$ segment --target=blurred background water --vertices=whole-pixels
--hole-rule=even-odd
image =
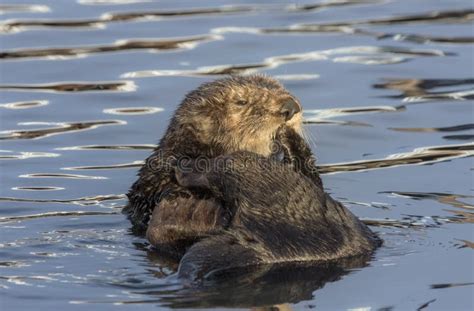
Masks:
[[[53,308],[110,310],[119,308],[150,309],[180,307],[251,308],[262,310],[275,303],[280,310],[472,310],[474,281],[473,190],[474,9],[471,0],[394,0],[260,1],[83,0],[11,1],[0,3],[1,126],[0,131],[0,306],[1,310],[26,309],[49,310]],[[185,291],[173,275],[175,266],[156,256],[144,239],[129,233],[130,224],[120,212],[126,201],[124,195],[136,177],[137,168],[161,137],[174,110],[186,92],[207,81],[226,74],[260,72],[277,77],[301,100],[305,113],[305,128],[318,159],[326,189],[379,233],[386,242],[367,267],[347,270],[317,282],[318,272],[304,273],[310,284],[291,293],[287,282],[251,285],[261,289],[247,298],[242,290],[240,300],[214,300]]]

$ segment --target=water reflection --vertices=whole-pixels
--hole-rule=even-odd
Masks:
[[[404,106],[395,107],[389,106],[368,106],[366,107],[362,106],[354,107],[341,108],[319,109],[308,109],[304,111],[305,115],[305,123],[311,123],[314,121],[342,116],[358,114],[384,113],[397,112],[406,110]]]
[[[318,79],[320,76],[317,74],[286,74],[282,75],[277,75],[273,76],[278,80],[283,81],[300,81],[307,80]]]
[[[388,157],[381,159],[362,160],[347,162],[326,164],[318,165],[318,169],[321,174],[330,174],[355,171],[364,171],[378,169],[408,165],[416,165],[431,164],[450,160],[458,158],[462,158],[474,156],[474,144],[470,143],[466,144],[433,146],[417,148],[412,151],[408,152],[389,155]],[[143,166],[143,160],[137,160],[132,162],[106,165],[69,167],[62,168],[65,170],[94,170],[113,169],[136,168]],[[331,120],[326,122],[331,123]],[[317,123],[320,121],[314,121]]]
[[[144,163],[144,161],[142,160],[138,160],[133,162],[114,164],[106,165],[86,166],[67,167],[61,168],[64,170],[100,170],[119,169],[124,169],[137,168],[141,167]]]
[[[137,115],[152,114],[164,111],[164,109],[159,107],[127,107],[125,108],[114,108],[104,109],[103,112],[107,114],[122,115]]]
[[[40,187],[36,187],[30,186],[32,187],[28,187],[24,186],[26,187],[13,187],[10,189],[14,190],[33,191],[55,191],[62,190],[66,189],[62,187],[49,186],[47,187],[45,186]]]
[[[454,159],[474,156],[474,144],[461,144],[459,145],[453,145],[437,146],[417,148],[410,152],[394,154],[382,159],[365,160],[332,164],[320,165],[319,169],[322,174],[352,171],[364,171],[368,170],[407,165],[415,165],[430,164]]]
[[[14,91],[18,90],[23,91],[48,92],[74,92],[97,91],[110,91],[131,92],[136,90],[136,84],[132,81],[120,81],[118,82],[98,82],[94,83],[88,82],[74,82],[68,83],[62,82],[58,83],[38,84],[20,84],[0,85],[0,89]]]
[[[430,304],[434,303],[437,299],[432,299],[420,305],[420,306],[415,310],[420,311],[427,308]]]
[[[469,8],[469,9],[452,10],[440,11],[434,11],[425,13],[385,18],[343,22],[335,24],[336,25],[387,25],[401,24],[414,23],[432,23],[436,22],[441,23],[465,23],[470,21],[474,19],[474,10]]]
[[[330,125],[351,126],[352,126],[372,127],[372,125],[368,124],[369,123],[355,121],[339,120],[330,120],[314,118],[310,118],[312,119],[304,120],[303,123],[306,124],[311,124]]]
[[[474,196],[457,194],[445,193],[439,193],[417,192],[411,192],[393,191],[381,192],[384,193],[388,193],[397,196],[409,198],[414,200],[429,199],[437,201],[442,204],[446,204],[455,207],[470,210],[474,210],[474,205],[464,202],[460,201],[460,199],[473,199]]]
[[[430,287],[433,289],[439,289],[455,287],[464,286],[469,286],[474,285],[474,283],[473,282],[469,282],[467,283],[448,283],[436,284],[432,284]]]
[[[454,54],[438,50],[423,50],[406,48],[389,46],[384,47],[370,46],[352,46],[346,47],[302,53],[291,54],[269,57],[258,63],[223,65],[199,67],[191,70],[149,70],[130,72],[121,75],[122,78],[138,78],[162,76],[200,76],[217,75],[240,74],[248,74],[257,72],[260,69],[274,69],[286,64],[301,62],[316,61],[323,61],[328,60],[334,62],[344,62],[368,65],[374,65],[393,64],[407,61],[415,57],[436,57],[449,56]]]
[[[99,176],[82,175],[76,174],[70,174],[50,173],[32,173],[30,174],[26,174],[20,175],[17,177],[24,178],[57,178],[62,179],[60,178],[73,179],[92,179],[96,180],[101,179],[108,179],[107,177]]]
[[[92,54],[136,50],[147,50],[155,52],[160,51],[166,51],[176,49],[190,49],[196,47],[197,44],[220,39],[220,37],[215,35],[205,35],[203,36],[198,36],[182,38],[156,39],[156,40],[149,39],[117,40],[114,44],[106,45],[106,44],[94,46],[81,46],[62,48],[40,48],[20,49],[0,52],[0,59],[38,58],[59,59],[63,59],[73,57],[83,57]],[[107,89],[114,89],[108,85]],[[130,90],[134,85],[129,85]],[[68,88],[66,86],[62,88]]]
[[[158,145],[150,144],[132,144],[128,145],[91,145],[79,146],[63,147],[55,148],[55,150],[151,150],[155,149]]]
[[[446,127],[428,128],[388,128],[395,131],[410,132],[455,132],[460,131],[473,130],[474,128],[474,124],[470,123],[471,124],[465,124]]]
[[[222,15],[244,13],[249,13],[255,11],[266,11],[271,10],[292,12],[311,11],[334,7],[341,7],[353,5],[381,3],[384,0],[358,0],[354,1],[342,0],[332,0],[317,4],[297,5],[281,6],[283,5],[263,5],[241,6],[224,6],[218,7],[159,11],[106,13],[99,17],[94,19],[74,20],[12,20],[3,22],[0,26],[0,31],[5,32],[15,32],[29,30],[37,28],[75,28],[79,27],[96,28],[103,28],[107,23],[114,22],[134,21],[169,18],[184,17]],[[126,4],[142,2],[147,2],[142,0],[79,0],[79,4]],[[45,6],[37,6],[5,5],[3,11],[13,11],[26,10],[40,12],[48,12],[49,8]]]
[[[290,11],[312,11],[335,7],[342,7],[352,5],[360,5],[365,4],[369,5],[378,4],[385,2],[385,0],[330,0],[326,1],[320,2],[322,3],[297,5],[298,4],[288,6],[287,9]]]
[[[109,212],[87,211],[59,211],[55,212],[47,212],[35,214],[28,215],[14,216],[4,217],[0,217],[0,223],[10,222],[15,221],[22,221],[36,219],[40,218],[55,217],[69,217],[74,216],[72,217],[89,216],[101,216],[99,215],[105,216],[110,215],[119,214],[119,212]]]
[[[239,32],[243,33],[262,34],[296,34],[327,33],[338,32],[353,35],[361,35],[373,37],[379,40],[390,39],[397,41],[405,41],[420,44],[435,42],[436,43],[465,44],[474,43],[474,36],[464,36],[460,37],[452,36],[447,37],[432,35],[405,33],[390,33],[365,29],[364,27],[374,25],[392,25],[414,23],[440,23],[444,22],[455,23],[466,23],[474,19],[474,10],[465,10],[441,11],[430,12],[422,14],[410,15],[381,19],[360,20],[328,23],[306,24],[295,24],[287,26],[266,28],[244,27],[225,27],[213,29],[215,33]],[[309,10],[322,8],[323,4],[297,6],[296,11],[304,10],[309,8]],[[345,1],[340,2],[345,5]]]
[[[377,39],[392,39],[396,41],[405,41],[419,44],[434,43],[438,43],[461,44],[470,44],[474,43],[474,36],[450,37],[427,35],[410,34],[398,33],[393,34],[389,33],[376,33]]]
[[[103,28],[107,23],[114,22],[141,21],[155,19],[183,17],[217,15],[241,13],[251,12],[254,7],[246,6],[229,6],[225,7],[193,9],[175,10],[160,11],[128,12],[106,13],[98,18],[77,20],[70,19],[68,20],[8,20],[0,24],[0,32],[16,32],[30,30],[37,28],[81,28],[85,27],[90,28]]]
[[[4,150],[0,150],[0,160],[6,159],[7,160],[21,160],[33,158],[49,158],[58,157],[61,155],[57,153],[37,152],[20,152],[15,154],[13,151]]]
[[[444,211],[454,215],[446,218],[450,223],[466,224],[470,224],[474,223],[474,205],[462,201],[459,199],[469,199],[473,200],[474,196],[466,195],[453,194],[443,193],[434,193],[412,192],[406,192],[393,191],[389,192],[381,192],[384,193],[389,193],[396,196],[405,197],[415,200],[428,199],[435,200],[442,204],[451,206],[457,209],[442,209]]]
[[[405,39],[409,41],[429,40],[430,36],[416,35],[405,35],[405,37],[401,34],[390,34],[363,29],[355,28],[360,26],[383,25],[392,25],[418,23],[467,23],[474,19],[474,10],[470,9],[462,9],[460,10],[436,11],[419,14],[409,15],[405,15],[394,17],[375,19],[360,20],[313,24],[309,23],[292,25],[287,27],[275,28],[269,28],[255,29],[254,32],[261,33],[295,33],[328,32],[339,32],[351,34],[360,34],[373,36],[382,39],[389,37],[396,39]],[[445,42],[455,43],[449,37]],[[455,38],[454,36],[454,41],[462,41],[459,43],[467,43]],[[467,41],[471,41],[473,37],[467,37]]]
[[[461,124],[463,125],[458,125],[446,127],[423,128],[388,128],[391,130],[403,132],[453,132],[473,130],[474,128],[474,124]],[[448,135],[442,136],[443,139],[452,140],[463,140],[470,141],[474,140],[474,135],[470,134],[461,134],[457,135]]]
[[[87,5],[121,5],[139,3],[144,3],[153,1],[151,0],[78,0],[76,1],[80,4]]]
[[[433,228],[438,227],[442,224],[446,222],[444,217],[441,221],[437,219],[442,217],[433,217],[419,216],[413,215],[411,216],[406,216],[401,219],[392,219],[388,218],[384,219],[361,219],[363,223],[369,226],[390,228],[394,228],[409,229],[407,228],[416,229]]]
[[[152,297],[156,295],[163,297],[163,302],[165,306],[175,308],[185,308],[238,307],[243,308],[268,306],[299,302],[303,300],[309,300],[313,298],[313,292],[322,287],[327,283],[336,281],[359,268],[366,266],[371,257],[358,257],[324,264],[274,265],[262,265],[231,270],[216,276],[211,280],[207,280],[197,288],[190,288],[179,291],[168,297],[163,296],[161,291],[139,291],[140,294]],[[158,260],[159,265],[163,264],[162,259],[151,259]],[[169,267],[173,266],[168,263]]]
[[[102,121],[95,121],[73,122],[61,122],[57,123],[47,122],[38,122],[22,123],[25,125],[48,125],[53,127],[39,129],[23,130],[11,130],[1,131],[0,134],[5,134],[2,136],[0,136],[0,140],[25,139],[37,139],[46,137],[54,135],[63,134],[93,129],[103,126],[112,125],[123,125],[127,122],[120,120],[104,120]]]
[[[39,5],[19,4],[0,4],[0,14],[17,13],[21,12],[22,13],[46,13],[51,11],[49,7],[45,5]]]
[[[469,44],[474,43],[474,36],[447,37],[432,35],[427,35],[408,33],[390,33],[378,31],[371,31],[366,29],[356,28],[354,26],[334,24],[296,24],[284,27],[264,28],[240,27],[226,27],[214,29],[214,33],[221,33],[221,34],[230,32],[258,34],[266,35],[265,34],[275,35],[282,34],[297,34],[340,33],[352,35],[360,35],[372,37],[378,40],[383,40],[390,39],[396,41],[404,41],[417,44],[438,43],[461,44]]]
[[[401,95],[397,95],[385,96],[391,98],[401,98],[405,102],[420,102],[432,100],[444,100],[448,99],[455,100],[459,100],[474,99],[474,89],[457,89],[453,91],[441,91],[437,92],[431,91],[432,89],[452,87],[467,86],[474,85],[474,79],[385,79],[385,82],[372,85],[374,88],[378,88],[396,90],[402,93]]]
[[[126,196],[121,194],[117,195],[118,194],[111,194],[109,195],[100,195],[88,197],[75,198],[71,199],[30,199],[24,198],[4,197],[0,197],[0,201],[15,202],[21,202],[42,203],[46,203],[73,204],[82,206],[97,205],[105,201],[118,201],[122,200],[126,198]]]
[[[49,100],[39,100],[37,101],[30,101],[14,102],[10,103],[0,104],[0,108],[1,107],[8,109],[26,109],[35,108],[48,105],[49,104]]]
[[[464,135],[448,135],[441,137],[448,140],[465,140],[470,141],[474,140],[474,135],[466,134]]]
[[[469,248],[474,249],[474,242],[466,240],[459,239],[458,241],[464,242],[462,243],[464,244],[460,247],[458,248],[464,248],[468,247]]]

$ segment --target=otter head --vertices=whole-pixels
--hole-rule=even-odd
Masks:
[[[270,155],[272,151],[272,144],[278,129],[284,125],[294,128],[297,132],[301,134],[302,115],[301,106],[297,99],[291,94],[275,79],[262,75],[253,75],[249,76],[233,76],[206,83],[188,94],[176,112],[173,122],[175,125],[174,129],[182,131],[184,129],[195,137],[198,142],[212,147],[215,146],[227,153],[238,151],[251,151],[266,156]]]

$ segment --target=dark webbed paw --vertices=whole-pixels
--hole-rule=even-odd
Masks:
[[[276,148],[274,154],[282,154],[281,159],[284,162],[292,165],[296,171],[300,171],[306,176],[310,178],[315,184],[322,187],[322,183],[317,170],[316,164],[316,160],[308,144],[293,128],[284,125],[278,129],[275,139]]]

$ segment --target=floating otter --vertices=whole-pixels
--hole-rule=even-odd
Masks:
[[[226,227],[231,219],[218,200],[210,192],[188,189],[178,184],[174,178],[173,161],[182,158],[195,159],[199,157],[210,158],[242,150],[251,151],[268,157],[272,152],[272,146],[277,130],[284,124],[300,133],[302,118],[301,107],[297,99],[292,95],[276,80],[261,75],[235,76],[204,84],[187,95],[176,111],[165,134],[152,154],[140,170],[138,179],[133,185],[128,194],[129,204],[124,210],[131,220],[134,232],[145,233],[150,242],[162,251],[181,257],[189,246],[204,237],[214,234]]]
[[[257,75],[244,77],[231,77],[204,84],[187,96],[176,112],[167,131],[156,150],[147,160],[128,195],[130,203],[125,209],[137,231],[146,232],[147,240],[162,252],[182,258],[178,274],[185,278],[195,279],[218,275],[220,271],[257,264],[302,261],[324,261],[369,254],[381,243],[372,232],[344,207],[324,192],[311,150],[301,136],[301,107],[297,100],[276,81],[268,77]],[[236,166],[231,169],[222,165],[222,161]]]
[[[183,187],[209,190],[223,202],[223,206],[229,213],[232,220],[225,231],[196,243],[187,251],[180,263],[179,275],[187,279],[207,279],[231,269],[262,264],[274,264],[310,261],[316,263],[369,254],[380,244],[379,239],[356,217],[340,203],[331,198],[313,179],[301,173],[301,166],[307,165],[306,159],[300,157],[301,150],[296,149],[290,163],[284,163],[249,152],[238,152],[228,156],[220,156],[210,161],[210,170],[203,171],[195,167],[176,168],[176,179]],[[297,141],[302,140],[300,136],[290,129],[286,129],[290,140]]]

